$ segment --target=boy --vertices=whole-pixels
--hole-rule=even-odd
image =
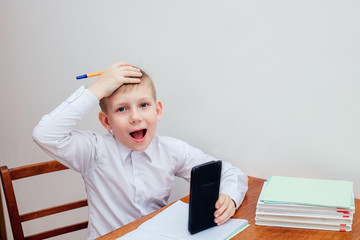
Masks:
[[[151,78],[139,69],[133,67],[126,63],[117,63],[108,68],[95,82],[86,89],[82,87],[48,115],[44,116],[33,132],[33,137],[36,143],[46,152],[60,162],[72,169],[82,174],[85,184],[88,197],[89,213],[88,239],[94,239],[166,205],[169,196],[174,183],[174,176],[178,176],[190,181],[191,167],[215,159],[182,141],[172,138],[155,135],[157,123],[161,118],[162,104],[156,98],[156,92]],[[247,176],[229,163],[223,162],[220,193],[213,219],[219,225],[223,224],[234,214],[235,210],[241,203],[247,190]],[[99,120],[110,133],[103,135],[90,131],[79,131],[74,129],[76,123],[98,104],[100,99],[100,107]]]

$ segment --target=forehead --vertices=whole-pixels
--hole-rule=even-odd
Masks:
[[[117,90],[110,96],[106,98],[106,102],[108,105],[119,104],[129,102],[137,101],[145,99],[155,100],[151,89],[148,85],[149,84],[131,84],[123,86]]]
[[[120,93],[126,93],[131,92],[140,88],[140,89],[144,88],[148,88],[151,92],[153,96],[154,100],[156,100],[156,92],[154,84],[150,78],[146,76],[145,76],[141,78],[141,82],[140,83],[132,84],[125,84],[123,85],[114,92],[113,94]]]

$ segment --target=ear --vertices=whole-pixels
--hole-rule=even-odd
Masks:
[[[161,102],[159,100],[156,104],[157,119],[157,121],[160,121],[162,115],[162,111],[163,107]]]
[[[112,129],[111,124],[110,126],[109,120],[106,114],[107,113],[105,113],[102,111],[100,111],[99,114],[99,119],[101,123],[104,127],[105,128],[109,131]]]

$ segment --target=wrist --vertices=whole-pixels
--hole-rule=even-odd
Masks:
[[[102,89],[95,81],[94,83],[90,85],[87,89],[95,95],[98,99],[99,100],[101,100],[106,95],[104,90],[102,90]]]

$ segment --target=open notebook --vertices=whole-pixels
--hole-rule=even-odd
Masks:
[[[231,219],[221,226],[216,226],[192,235],[189,233],[187,228],[188,224],[188,217],[189,205],[181,201],[178,201],[154,217],[139,226],[139,228],[123,236],[118,240],[132,240],[136,239],[147,240],[151,240],[155,239],[160,240],[167,240],[172,239],[185,240],[189,239],[198,240],[213,240],[229,239],[244,229],[248,226],[248,221],[243,219]]]

